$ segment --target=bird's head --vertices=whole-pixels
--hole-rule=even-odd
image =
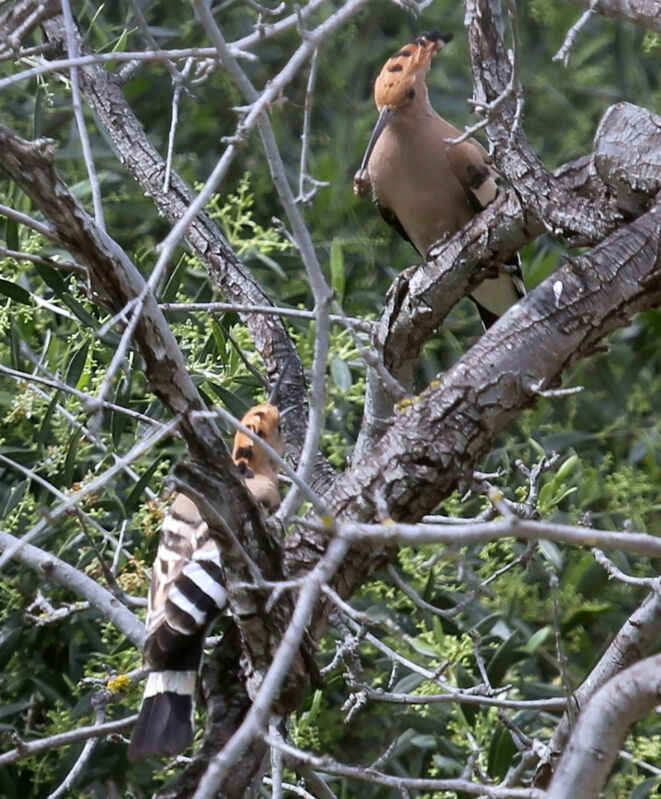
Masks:
[[[424,80],[430,68],[432,56],[453,38],[453,34],[440,34],[437,30],[430,33],[423,32],[412,41],[402,47],[386,61],[375,82],[374,89],[375,102],[379,113],[386,107],[395,113],[416,100],[419,91],[424,87]]]
[[[267,443],[281,456],[283,452],[284,444],[280,422],[281,415],[277,407],[269,403],[265,403],[252,407],[241,419],[242,424]],[[271,468],[271,459],[263,449],[243,432],[237,431],[234,440],[232,457],[242,473],[260,474],[265,468]]]
[[[361,167],[361,173],[365,168],[375,144],[384,129],[397,114],[414,103],[419,102],[427,97],[425,78],[429,70],[432,56],[453,38],[453,34],[440,34],[437,30],[430,33],[421,33],[412,41],[402,47],[386,61],[375,82],[374,91],[375,102],[379,113],[379,117],[371,136]]]

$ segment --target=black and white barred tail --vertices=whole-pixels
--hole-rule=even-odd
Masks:
[[[147,620],[148,637],[145,649],[145,666],[150,670],[141,707],[128,750],[129,759],[141,759],[154,754],[175,755],[189,747],[193,739],[193,715],[198,673],[206,634],[209,627],[225,607],[227,601],[222,574],[219,549],[212,539],[194,504],[185,495],[178,495],[164,521],[161,539],[153,571]]]

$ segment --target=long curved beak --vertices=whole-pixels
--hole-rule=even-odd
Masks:
[[[373,130],[364,155],[359,172],[363,172],[367,166],[369,159],[378,139],[394,116],[394,112],[389,106],[383,106],[381,110],[377,121]]]

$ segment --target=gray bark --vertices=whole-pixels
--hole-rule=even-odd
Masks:
[[[661,32],[661,5],[655,0],[600,0],[596,8],[597,13],[609,18],[620,18],[654,31]],[[589,0],[571,0],[574,4],[588,8],[591,4]]]
[[[651,653],[661,637],[661,592],[657,590],[651,592],[640,606],[627,620],[581,686],[572,695],[573,708],[572,717],[585,706],[598,689],[620,672],[646,657]],[[555,762],[563,752],[571,733],[571,719],[569,713],[565,712],[548,745],[550,759],[540,763],[535,778],[535,786],[543,788],[547,786],[552,775]]]
[[[631,726],[658,705],[661,694],[661,655],[657,654],[633,665],[610,680],[595,693],[581,715],[546,795],[546,799],[566,799],[569,795],[586,799],[596,799],[599,795],[617,755],[625,735]]]

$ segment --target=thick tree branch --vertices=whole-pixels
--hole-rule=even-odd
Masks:
[[[600,793],[626,733],[633,724],[657,706],[661,695],[661,653],[633,665],[610,680],[597,691],[581,714],[566,751],[546,794],[546,799],[564,799],[568,796],[579,796],[583,799],[595,799]]]
[[[338,516],[349,521],[374,521],[389,515],[396,520],[416,521],[469,477],[479,458],[483,456],[495,434],[535,399],[536,392],[558,383],[565,368],[575,360],[590,353],[601,337],[627,322],[635,312],[661,303],[661,206],[656,206],[632,223],[616,231],[586,255],[568,262],[529,294],[496,323],[458,363],[398,416],[378,444],[335,483],[329,501]],[[302,540],[319,549],[320,535],[300,532],[301,539],[289,538],[286,573],[295,573],[297,557],[307,558]],[[342,593],[350,593],[372,570],[368,562],[355,559],[342,577],[347,580]]]
[[[613,640],[581,686],[571,695],[577,709],[583,708],[597,690],[620,672],[650,654],[661,637],[661,590],[652,590],[644,601],[625,622]],[[570,715],[565,712],[547,747],[551,757],[557,758],[564,750],[571,731]],[[545,761],[540,764],[535,779],[535,784],[539,787],[546,787],[553,773],[554,762]]]
[[[486,129],[497,165],[512,185],[528,214],[533,215],[550,231],[573,245],[590,245],[603,238],[619,222],[619,214],[607,205],[597,207],[579,195],[569,191],[550,174],[533,151],[518,120],[517,99],[521,86],[516,86],[510,97],[499,103],[497,111],[489,114]],[[487,108],[509,92],[513,67],[504,42],[504,24],[500,0],[467,0],[466,17],[478,110]]]

